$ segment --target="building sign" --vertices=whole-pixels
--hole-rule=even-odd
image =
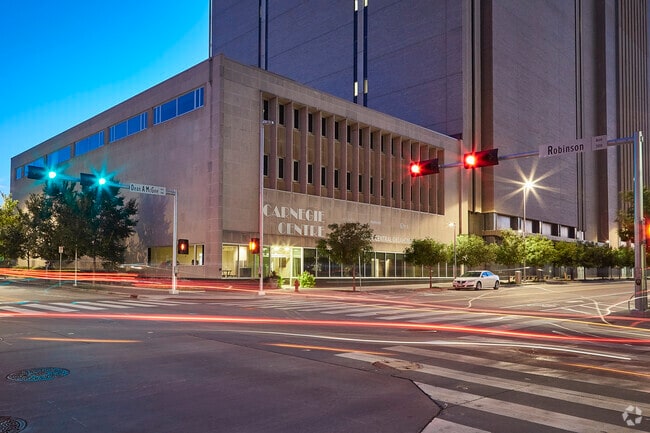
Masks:
[[[324,212],[319,210],[304,208],[295,208],[284,206],[277,206],[266,204],[263,208],[263,213],[265,218],[275,218],[281,220],[277,225],[277,231],[283,235],[287,235],[309,237],[316,237],[320,238],[325,236]]]

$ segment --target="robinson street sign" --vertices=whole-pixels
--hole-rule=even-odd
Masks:
[[[559,144],[547,144],[539,146],[539,157],[541,158],[565,155],[568,154],[575,154],[587,151],[600,150],[606,148],[608,144],[607,135],[602,135],[593,137],[574,140],[570,142]]]

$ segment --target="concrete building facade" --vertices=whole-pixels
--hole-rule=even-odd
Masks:
[[[266,0],[212,1],[211,50],[288,77],[325,92],[463,140],[465,151],[498,148],[500,156],[535,151],[542,144],[566,144],[604,134],[610,139],[629,137],[636,131],[648,131],[648,1],[584,0],[496,0],[322,0],[270,2]],[[546,158],[528,158],[502,162],[499,166],[478,171],[467,187],[469,224],[461,231],[487,235],[505,228],[523,229],[523,183],[530,179],[536,186],[527,204],[527,232],[618,244],[616,213],[624,206],[619,193],[632,190],[632,146],[623,145],[606,150]],[[650,181],[650,165],[645,161],[645,182]]]
[[[178,255],[180,277],[253,277],[258,275],[258,263],[248,250],[248,240],[259,235],[259,178],[263,176],[265,276],[272,272],[290,279],[307,269],[319,278],[347,276],[341,268],[316,254],[315,242],[327,233],[327,224],[351,221],[370,224],[376,235],[373,260],[361,268],[361,275],[369,277],[422,277],[422,271],[404,263],[403,252],[412,239],[430,237],[449,244],[453,240],[451,224],[461,226],[462,174],[457,168],[431,177],[411,178],[408,173],[409,161],[436,158],[442,162],[459,158],[460,142],[456,139],[318,91],[272,73],[237,63],[218,55],[12,158],[12,197],[21,201],[43,186],[26,176],[29,165],[50,168],[75,178],[81,173],[100,173],[125,185],[136,184],[163,186],[178,192],[178,237],[190,240],[190,255]],[[170,197],[134,193],[125,188],[123,194],[137,199],[139,206],[137,233],[129,242],[129,261],[159,266],[171,262],[173,209]],[[262,136],[264,143],[263,159],[259,157]]]

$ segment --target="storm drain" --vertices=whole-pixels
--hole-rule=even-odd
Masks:
[[[42,368],[38,368],[26,369],[11,373],[7,377],[7,379],[19,382],[34,382],[52,380],[59,377],[67,376],[70,372],[68,369],[55,367],[46,367]]]
[[[0,433],[16,433],[22,431],[26,426],[26,421],[22,419],[6,416],[0,416]]]

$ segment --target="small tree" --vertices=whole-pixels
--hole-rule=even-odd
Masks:
[[[497,249],[495,258],[496,262],[508,267],[512,267],[523,262],[523,239],[522,235],[511,230],[505,230],[501,232],[501,240]]]
[[[359,259],[366,263],[373,250],[372,241],[374,237],[374,233],[368,224],[363,224],[357,223],[332,224],[328,225],[330,232],[326,238],[319,239],[317,243],[317,249],[320,254],[345,267],[351,268],[353,280],[353,291],[356,291],[356,265]]]
[[[553,262],[555,251],[555,247],[552,241],[544,236],[539,234],[534,234],[526,237],[526,264],[538,268]]]
[[[18,202],[7,195],[0,193],[3,202],[0,208],[0,262],[8,262],[9,260],[21,258],[25,255],[26,234],[23,214],[18,207]]]
[[[432,288],[432,277],[433,267],[442,262],[447,260],[448,256],[446,247],[444,244],[437,242],[430,238],[426,238],[424,239],[414,239],[409,247],[407,247],[404,253],[404,260],[409,263],[419,266],[423,266],[429,269],[429,288]]]
[[[458,262],[471,268],[476,266],[481,263],[489,263],[494,262],[496,255],[496,250],[487,245],[482,237],[471,234],[469,235],[462,235],[458,236],[457,247],[457,254]]]

